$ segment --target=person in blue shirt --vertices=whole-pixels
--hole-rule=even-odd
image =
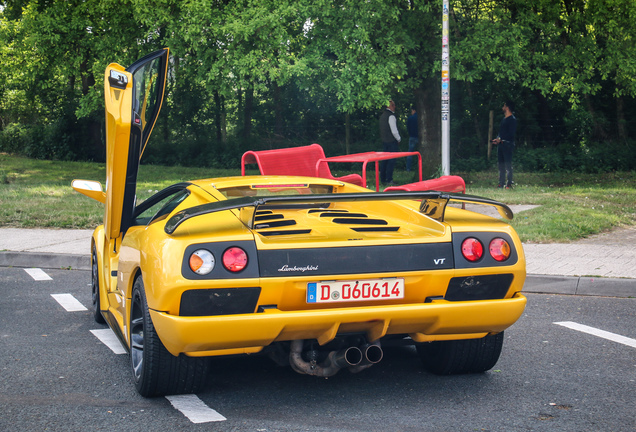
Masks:
[[[513,181],[512,157],[515,144],[514,139],[516,131],[517,121],[514,115],[514,102],[508,101],[503,104],[502,110],[505,115],[500,124],[499,131],[499,135],[491,142],[498,147],[497,151],[498,159],[499,179],[498,188],[512,188]]]
[[[415,105],[411,107],[411,115],[407,119],[407,129],[409,137],[409,142],[408,151],[411,152],[416,151],[419,139],[417,114]],[[408,156],[406,163],[406,171],[410,171],[412,162],[413,156]]]

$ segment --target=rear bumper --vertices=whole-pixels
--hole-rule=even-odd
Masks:
[[[261,313],[204,317],[181,317],[151,310],[150,314],[157,333],[168,350],[174,355],[182,353],[195,356],[220,355],[255,352],[274,342],[301,339],[317,339],[321,345],[333,340],[339,333],[365,333],[370,342],[390,334],[408,334],[417,342],[475,338],[502,331],[518,320],[525,308],[526,298],[520,293],[508,299],[451,302],[444,300],[435,300],[430,303],[296,311],[283,311],[276,309],[268,309]]]

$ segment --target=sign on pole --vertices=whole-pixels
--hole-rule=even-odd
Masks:
[[[449,0],[443,0],[442,44],[442,49],[441,96],[442,144],[442,169],[443,175],[450,175],[450,86],[449,63]]]

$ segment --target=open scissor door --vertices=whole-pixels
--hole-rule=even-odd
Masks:
[[[105,75],[106,137],[106,206],[104,220],[104,229],[107,242],[120,237],[131,226],[134,210],[138,169],[140,160],[156,121],[163,102],[169,54],[168,48],[147,55],[126,68],[114,63],[107,67]]]

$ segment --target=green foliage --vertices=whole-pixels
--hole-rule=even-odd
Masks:
[[[379,110],[392,97],[397,103],[400,132],[405,136],[405,119],[412,104],[417,103],[426,137],[421,149],[431,167],[438,167],[441,52],[441,2],[436,0],[406,1],[366,0],[132,0],[121,2],[101,0],[29,0],[7,3],[0,13],[0,151],[67,160],[103,160],[103,71],[110,61],[126,65],[150,51],[169,45],[172,55],[166,102],[143,163],[235,167],[244,151],[320,142],[330,156],[350,151],[381,150],[376,125]],[[494,164],[485,157],[489,111],[495,111],[495,134],[502,100],[514,99],[519,122],[517,163],[526,169],[596,172],[604,170],[635,169],[630,145],[634,139],[632,122],[636,112],[636,3],[631,0],[508,0],[459,0],[451,2],[450,36],[451,70],[451,159],[454,169],[482,170]]]
[[[524,171],[535,172],[559,172],[557,171],[588,173],[600,173],[614,171],[636,171],[636,142],[626,143],[607,142],[602,146],[587,147],[583,144],[576,146],[563,145],[553,148],[517,149],[514,156],[515,166]]]

